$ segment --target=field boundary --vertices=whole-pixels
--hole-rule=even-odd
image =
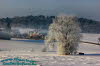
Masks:
[[[97,45],[100,45],[100,43],[90,42],[84,41],[80,41],[81,43],[85,43]]]

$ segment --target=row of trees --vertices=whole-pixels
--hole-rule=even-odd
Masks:
[[[52,19],[56,17],[54,16],[42,16],[44,15],[35,16],[29,15],[31,16],[24,16],[20,17],[8,18],[9,17],[5,18],[1,18],[0,21],[1,26],[0,24],[0,26],[3,27],[7,26],[7,25],[10,21],[11,27],[16,27],[29,28],[38,28],[42,27],[43,29],[47,27],[48,25],[52,23]]]
[[[37,29],[42,28],[43,29],[47,29],[48,27],[53,21],[52,20],[56,17],[54,16],[43,16],[45,15],[33,16],[32,15],[28,16],[17,17],[9,18],[1,18],[0,21],[0,27],[4,27],[4,28],[8,26],[10,29],[10,27],[11,26],[11,27],[16,27],[29,28],[33,28]],[[100,27],[100,22],[99,22],[92,20],[84,18],[78,18],[78,22],[80,23],[80,26],[82,30],[82,32],[98,33],[100,33],[99,29]],[[10,26],[9,26],[9,23],[10,25]]]

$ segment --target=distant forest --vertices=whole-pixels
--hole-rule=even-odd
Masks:
[[[48,26],[52,23],[54,18],[56,17],[54,16],[46,16],[42,15],[36,16],[29,15],[31,16],[24,16],[20,17],[16,16],[18,17],[8,18],[10,17],[4,18],[0,18],[0,28],[6,28],[7,25],[10,24],[11,28],[13,27],[17,28],[15,27],[28,28],[41,29],[39,28],[44,29],[48,29]],[[78,18],[78,21],[80,26],[82,30],[82,32],[87,33],[100,33],[100,22],[94,20],[83,18]]]

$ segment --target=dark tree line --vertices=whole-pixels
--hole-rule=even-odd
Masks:
[[[80,24],[80,26],[82,30],[82,32],[87,33],[100,33],[100,22],[94,20],[83,18],[79,18],[78,20]]]
[[[11,27],[16,27],[29,28],[38,28],[42,27],[44,29],[48,27],[52,22],[53,18],[55,18],[55,16],[42,16],[44,15],[35,16],[29,15],[31,16],[24,16],[20,17],[8,18],[9,17],[5,18],[1,18],[0,21],[0,25],[1,27],[5,27],[9,25],[10,23],[11,25]]]
[[[31,28],[40,29],[38,28],[44,29],[48,29],[48,27],[53,21],[52,20],[56,17],[54,16],[45,16],[43,15],[35,16],[29,15],[31,16],[24,16],[20,17],[16,16],[18,17],[8,18],[9,17],[5,18],[0,18],[0,28],[9,28],[10,29],[12,27],[16,27],[27,28]],[[100,33],[100,22],[89,19],[83,18],[79,18],[78,20],[81,28],[83,33],[84,32],[87,33],[85,32],[94,33]]]

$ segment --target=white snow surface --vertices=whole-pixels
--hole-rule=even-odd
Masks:
[[[26,42],[20,41],[10,40],[12,41],[4,40],[0,40],[0,60],[1,60],[5,58],[10,58],[17,57],[31,59],[36,61],[40,61],[36,63],[39,64],[35,66],[100,66],[100,46],[98,45],[89,44],[85,43],[80,43],[79,45],[78,52],[82,52],[86,54],[84,55],[72,55],[60,56],[55,53],[57,52],[50,50],[52,51],[44,52],[40,51],[43,49],[44,45],[44,43],[42,42]],[[83,36],[82,40],[81,38],[82,41],[97,42],[98,37],[100,37],[100,34],[82,34]],[[26,66],[30,66],[32,65],[28,65]]]

